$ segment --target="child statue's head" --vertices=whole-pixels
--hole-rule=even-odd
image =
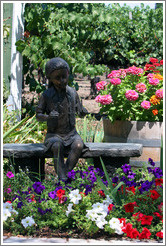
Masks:
[[[53,85],[57,88],[62,89],[66,88],[67,84],[68,84],[69,72],[70,69],[68,63],[64,60],[61,58],[57,57],[49,60],[46,64],[45,69],[46,75],[49,81],[49,85],[47,86],[51,87]]]

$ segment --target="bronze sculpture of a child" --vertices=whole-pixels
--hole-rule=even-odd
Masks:
[[[51,150],[53,153],[54,165],[56,173],[59,179],[67,179],[67,172],[72,170],[75,166],[81,154],[84,145],[83,141],[77,132],[75,126],[75,114],[78,113],[79,117],[84,116],[89,113],[83,106],[75,89],[68,86],[69,70],[69,66],[67,62],[61,58],[57,57],[48,61],[45,68],[46,75],[49,81],[48,89],[44,91],[41,97],[40,97],[38,105],[36,109],[36,117],[38,121],[47,121],[47,132],[44,143],[45,147],[45,151]],[[69,153],[65,165],[64,160],[64,155],[65,151]]]

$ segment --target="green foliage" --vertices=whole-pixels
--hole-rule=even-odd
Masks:
[[[3,107],[3,142],[6,143],[33,143],[37,143],[44,142],[44,135],[46,132],[46,123],[39,123],[36,118],[36,114],[31,117],[27,116],[20,121],[18,123],[17,116],[17,111],[13,111],[9,112],[5,104]]]
[[[30,85],[30,91],[35,90],[39,93],[44,90],[43,85],[37,81],[34,75],[34,70],[40,68],[44,71],[45,65],[49,58],[59,56],[66,60],[69,64],[71,68],[71,74],[80,73],[94,77],[102,74],[107,71],[107,66],[126,66],[133,63],[137,65],[144,64],[149,57],[157,57],[162,60],[163,44],[163,33],[162,29],[163,21],[163,11],[159,8],[154,10],[147,7],[136,8],[132,9],[126,6],[122,7],[118,4],[110,6],[106,6],[100,3],[49,3],[27,3],[25,9],[25,38],[16,42],[17,50],[22,53],[24,60],[24,73],[26,76],[26,83]],[[132,12],[132,19],[129,18],[129,12]],[[74,82],[72,75],[70,83]]]

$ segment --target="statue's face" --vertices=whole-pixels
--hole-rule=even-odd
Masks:
[[[69,73],[67,69],[58,69],[60,70],[55,70],[51,73],[50,78],[50,83],[51,81],[54,85],[56,87],[60,89],[65,89],[68,83]]]

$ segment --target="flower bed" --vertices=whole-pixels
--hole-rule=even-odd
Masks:
[[[83,167],[78,165],[75,169],[68,173],[68,180],[56,182],[55,177],[51,176],[42,182],[32,182],[25,173],[21,172],[15,174],[12,170],[4,174],[4,193],[3,216],[3,222],[4,230],[10,232],[14,235],[22,234],[23,235],[35,235],[36,231],[46,227],[55,232],[59,230],[63,231],[67,231],[68,235],[76,230],[81,233],[84,232],[84,235],[91,237],[97,233],[121,236],[125,236],[129,238],[146,239],[159,239],[163,238],[163,174],[161,168],[155,168],[155,163],[149,158],[150,167],[141,169],[132,170],[131,166],[126,164],[116,170],[114,177],[106,182],[104,176],[104,172],[98,168],[86,165]]]

